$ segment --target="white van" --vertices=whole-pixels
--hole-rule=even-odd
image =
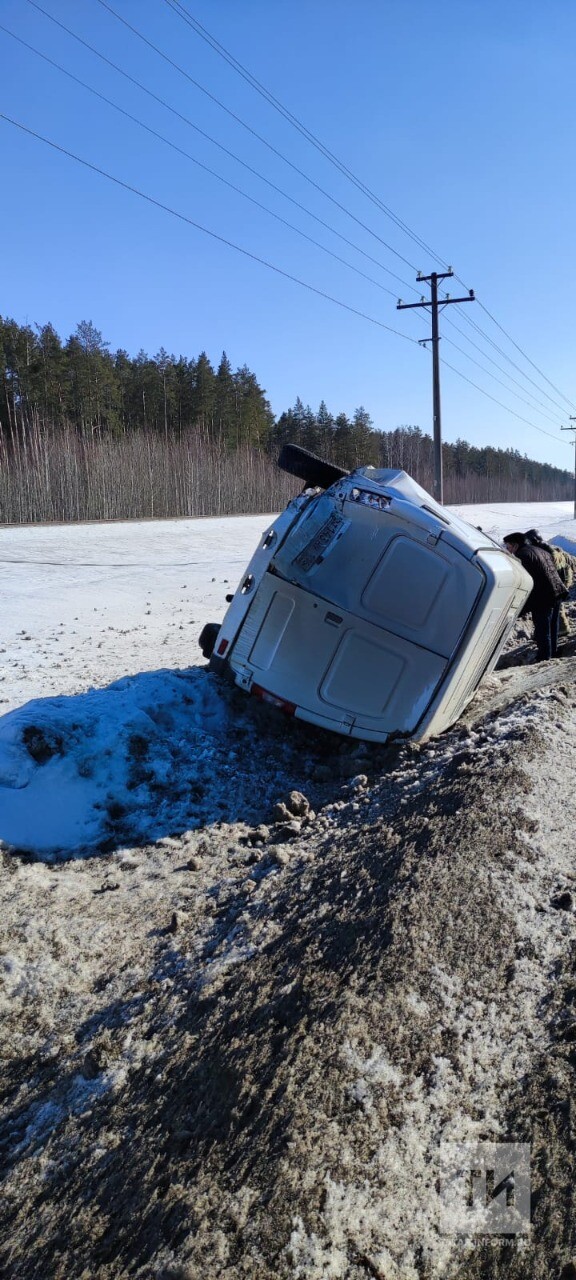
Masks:
[[[306,721],[351,737],[381,742],[400,735],[421,741],[453,724],[468,703],[483,675],[492,669],[533,585],[519,561],[500,548],[491,538],[444,509],[403,471],[364,467],[347,474],[290,444],[282,451],[278,464],[312,484],[294,499],[266,531],[231,601],[222,625],[208,624],[199,641],[214,670],[226,670],[238,686]]]

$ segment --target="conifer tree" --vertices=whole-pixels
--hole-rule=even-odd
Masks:
[[[244,445],[253,445],[258,448],[266,446],[273,417],[268,404],[254,374],[245,365],[235,372],[235,376],[237,432],[238,443]]]
[[[220,446],[224,443],[231,446],[238,442],[235,438],[236,418],[236,389],[231,364],[224,350],[216,374],[215,411],[216,434]]]
[[[216,379],[213,367],[205,351],[199,354],[195,369],[192,411],[194,425],[206,439],[214,437],[214,419],[216,392]]]
[[[45,420],[53,427],[62,415],[64,403],[64,389],[65,367],[62,344],[58,335],[52,325],[48,323],[38,328],[37,344],[41,362],[42,374],[42,410]]]
[[[162,346],[154,359],[161,380],[162,388],[163,430],[165,439],[168,439],[169,424],[173,403],[173,381],[171,377],[171,373],[174,361],[168,354]]]
[[[333,455],[333,461],[338,465],[345,468],[349,468],[353,463],[354,450],[353,447],[353,434],[352,425],[345,413],[339,413],[335,420]]]

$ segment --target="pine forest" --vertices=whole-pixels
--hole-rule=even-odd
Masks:
[[[346,468],[368,465],[403,468],[428,490],[433,488],[433,444],[431,436],[415,425],[374,424],[366,409],[333,415],[323,400],[316,412],[299,399],[276,419],[255,374],[246,365],[234,370],[224,351],[216,368],[204,352],[193,358],[171,355],[162,348],[153,358],[141,350],[134,358],[122,349],[112,353],[99,330],[89,321],[82,322],[64,343],[51,324],[33,327],[0,317],[0,523],[20,523],[217,515],[278,511],[298,489],[299,482],[279,471],[274,462],[282,445],[291,440]],[[473,446],[462,439],[443,445],[446,502],[569,500],[573,492],[573,477],[566,471],[521,455],[517,450]]]

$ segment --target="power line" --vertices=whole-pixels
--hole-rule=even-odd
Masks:
[[[80,78],[76,76],[47,55],[34,47],[0,23],[0,30],[8,35],[80,86],[88,91],[112,108],[180,154],[281,223],[342,264],[392,297],[396,296],[391,290],[319,242],[250,195],[135,116]]]
[[[194,17],[180,0],[165,0],[170,8],[207,43],[258,93],[313,146],[343,174],[428,255],[442,261],[424,240],[416,233],[392,210],[376,195],[300,120],[287,108],[228,50]]]
[[[181,0],[165,0],[169,7],[201,38],[213,48],[257,92],[295,128],[388,217],[423,250],[446,266],[446,262],[416,233],[357,177],[320,139],[282,103],[191,14]],[[545,382],[572,407],[576,407],[572,401],[547,377],[480,300],[476,298],[482,310]],[[500,354],[514,366],[527,381],[533,381],[515,363],[507,353],[496,347]],[[467,322],[474,326],[487,341],[492,341],[471,317],[465,316]],[[455,278],[468,290],[466,283],[455,272]],[[98,1],[105,4],[105,0]]]
[[[541,387],[526,373],[521,368],[487,333],[467,314],[464,318],[470,326],[476,330],[489,344],[495,350],[500,354],[519,372],[524,379],[532,385],[564,414],[564,409],[546,390]],[[480,303],[481,309],[486,311],[484,304]],[[546,382],[550,381],[542,374]],[[558,394],[563,395],[559,391]],[[572,402],[568,401],[569,405]]]
[[[313,179],[290,160],[278,149],[196,80],[183,68],[166,54],[140,31],[114,10],[107,0],[96,0],[99,4],[111,14],[149,47],[238,123],[326,198],[372,236],[390,252],[412,270],[417,270],[412,263],[383,239],[370,227],[343,205]]]
[[[181,155],[192,161],[192,163],[198,165],[213,177],[217,178],[233,191],[235,191],[256,206],[268,213],[273,218],[277,219],[284,225],[298,234],[298,236],[303,236],[309,242],[319,248],[339,262],[353,271],[360,275],[371,283],[376,285],[376,288],[383,289],[384,293],[389,293],[390,297],[394,297],[392,291],[366,273],[353,266],[352,262],[348,262],[336,253],[334,253],[318,241],[309,236],[298,227],[293,227],[293,224],[282,218],[277,214],[251,196],[233,183],[228,182],[228,179],[223,177],[208,166],[204,164],[194,156],[189,155],[189,152],[185,151],[175,143],[171,141],[162,134],[153,129],[148,125],[144,123],[129,111],[128,111],[105,95],[82,79],[70,72],[67,68],[63,67],[53,59],[48,56],[34,46],[28,44],[28,42],[21,37],[16,35],[14,31],[9,31],[9,27],[4,27],[4,23],[0,23],[0,31],[11,37],[26,49],[32,52],[48,64],[66,76],[80,86],[97,97],[103,102],[130,120],[139,127],[146,130],[153,137],[157,138],[167,146],[171,147]],[[506,384],[498,378],[483,365],[461,347],[451,339],[445,337],[444,342],[450,343],[453,347],[474,364],[496,381],[502,387],[506,388]],[[520,396],[515,392],[511,392],[525,404],[531,404],[524,397]],[[543,416],[548,417],[549,421],[554,421],[545,410]],[[479,352],[482,349],[473,342],[471,343]],[[457,325],[454,325],[458,333],[462,332]],[[499,364],[494,366],[500,369]],[[472,339],[467,339],[469,343]],[[491,357],[485,357],[490,359]]]
[[[448,337],[444,336],[443,342],[452,346],[475,364],[492,379],[497,382],[512,394],[532,408],[539,406],[539,402],[533,397],[535,403],[531,404],[516,393],[504,383],[494,375],[491,371],[487,369],[477,361],[466,351]],[[441,360],[441,363],[444,363],[461,377],[472,385],[476,387],[477,384],[473,383],[462,371],[449,364],[445,361]],[[498,400],[493,397],[490,397],[507,412],[514,413],[514,411]],[[546,407],[544,406],[543,416],[544,416],[555,425],[555,421],[546,411]],[[408,308],[411,312],[412,316],[416,321],[423,318],[415,314],[415,308]],[[458,332],[462,332],[455,323],[454,321],[447,317],[447,322],[451,324]],[[426,344],[426,339],[418,339],[419,346],[424,347]],[[538,430],[544,430],[535,426],[537,425],[530,422],[530,423],[525,419],[521,419]],[[483,394],[488,395],[490,394],[478,386],[477,389]],[[474,343],[471,344],[484,355],[481,349]],[[560,440],[560,437],[554,436],[552,438]],[[467,339],[465,335],[463,335],[467,341],[471,342],[471,339]],[[523,384],[517,383],[518,387]],[[550,434],[552,433],[544,432],[544,434]],[[505,376],[510,377],[506,373]],[[491,359],[488,356],[486,358]]]
[[[434,451],[434,497],[439,504],[443,504],[443,469],[441,419],[440,377],[439,370],[439,311],[449,305],[473,302],[475,299],[473,289],[464,297],[452,298],[447,295],[441,305],[438,296],[438,282],[453,276],[452,269],[442,273],[433,272],[427,277],[418,272],[417,281],[430,284],[430,300],[422,298],[418,303],[404,304],[400,299],[397,304],[398,309],[413,309],[430,308],[432,337],[421,340],[423,344],[430,341],[432,345],[433,385],[433,429]]]
[[[546,418],[555,424],[557,420],[550,413],[547,406],[530,393],[526,393],[530,397],[529,401],[515,392],[460,346],[448,337],[444,337],[444,342],[453,346],[497,382],[513,394],[531,407],[539,407]],[[447,317],[447,321],[459,333],[478,351],[501,371],[507,379],[526,392],[526,389],[494,360],[476,343],[465,334],[455,322]]]
[[[144,192],[95,165],[40,134],[4,113],[0,111],[0,118],[25,133],[85,167],[169,214],[251,259],[310,291],[376,326],[394,334],[415,345],[419,345],[417,340],[403,333],[296,277],[214,232]],[[442,360],[445,365],[488,398],[505,410],[534,429],[556,440],[560,439],[518,414],[475,383],[455,367]]]
[[[511,382],[522,389],[540,407],[548,413],[550,407],[542,402],[520,382],[499,365],[497,361],[491,356],[457,325],[455,321],[448,317],[448,323],[459,332],[464,339],[467,342],[478,351],[506,377]],[[535,383],[533,383],[541,393],[549,399],[551,404],[556,405],[560,411],[563,418],[565,414],[561,406]],[[467,312],[464,317],[470,326],[476,329],[481,336],[484,336],[481,328],[476,324],[472,320]],[[500,349],[496,347],[505,359],[509,359]],[[525,378],[527,377],[519,370]],[[496,344],[491,343],[492,347]]]
[[[564,443],[561,438],[547,431],[528,420],[492,395],[469,378],[458,369],[441,358],[441,363],[467,382],[482,394],[518,419],[539,432],[557,441]]]
[[[330,301],[354,314],[366,319],[371,323],[375,324],[384,329],[405,338],[410,341],[416,341],[411,339],[407,335],[403,334],[391,327],[359,310],[354,308],[329,294],[317,289],[305,281],[300,280],[298,277],[293,276],[272,264],[254,254],[253,254],[223,237],[218,236],[213,232],[183,215],[151,197],[126,183],[103,170],[93,165],[72,153],[67,151],[63,148],[38,134],[13,120],[7,116],[3,116],[7,121],[29,133],[33,136],[65,154],[71,158],[76,160],[80,163],[106,177],[118,185],[123,186],[127,189],[138,195],[149,202],[155,204],[159,207],[184,221],[186,221],[190,224],[203,231],[214,238],[218,239],[222,242],[235,249],[239,252],[266,266],[270,269],[282,275]],[[183,120],[193,128],[202,134],[204,132],[201,130],[185,117],[184,117],[167,103],[138,82],[121,68],[117,66],[93,47],[56,19],[33,0],[27,0],[30,4],[41,12],[52,21],[67,32],[71,36],[118,72],[131,82],[154,99],[159,102],[174,114]],[[26,47],[37,54],[45,60],[81,85],[113,107],[121,112],[136,123],[169,145],[173,147],[195,163],[201,164],[193,158],[189,153],[183,151],[160,134],[150,128],[137,118],[133,116],[122,108],[108,99],[102,94],[74,76],[63,68],[57,63],[29,45],[11,32],[6,28],[2,28],[7,34],[11,35]],[[554,439],[560,438],[553,436],[548,432],[523,418],[514,411],[478,386],[453,366],[446,365],[477,389],[483,394],[491,399],[507,412],[509,412],[520,420],[525,422],[534,429],[538,430]],[[252,198],[238,188],[234,187],[234,184],[227,184],[230,185],[241,194],[246,196],[247,199],[252,200]],[[345,259],[340,259],[337,255],[333,255],[341,262],[355,270],[351,263],[347,263]],[[300,232],[298,228],[293,227],[289,222],[285,224],[294,230],[299,234],[305,235],[306,233]],[[329,253],[332,252],[319,244],[310,237],[305,237],[312,240],[312,242]],[[206,166],[200,165],[216,177],[220,178],[220,176]],[[258,205],[267,212],[271,213],[271,216],[277,217],[280,216],[275,214],[270,210],[266,209],[266,206]],[[383,286],[378,286],[378,282],[367,276],[366,278],[379,287],[383,288]],[[363,251],[361,250],[351,242],[347,241],[355,249],[362,253]],[[383,264],[377,263],[375,259],[370,259],[385,270]],[[231,152],[226,152],[235,159],[240,159]],[[329,231],[333,231],[334,229],[323,223]],[[401,281],[401,283],[412,289],[412,286],[407,285],[407,282]],[[298,206],[304,209],[304,212],[310,212],[303,206]],[[495,377],[489,371],[485,370],[491,377]],[[528,377],[521,370],[520,371],[523,377]],[[263,176],[256,173],[258,172],[253,170],[259,177]],[[226,179],[220,179],[226,183]],[[254,203],[258,204],[260,203],[254,200]],[[214,142],[213,138],[208,140]],[[226,147],[221,149],[227,151]],[[288,200],[293,198],[287,196]],[[209,138],[209,135],[202,135]],[[264,177],[263,181],[268,181]],[[312,213],[310,216],[316,217]],[[478,325],[473,327],[478,329]],[[482,334],[482,329],[478,331]],[[494,380],[499,382],[499,378]],[[280,191],[282,189],[274,188]],[[462,349],[457,347],[458,351]],[[465,351],[461,354],[467,354]],[[215,145],[220,146],[217,142]],[[521,396],[516,398],[522,399]],[[238,161],[243,164],[245,162]],[[477,346],[473,342],[472,345]],[[505,358],[510,359],[506,355]],[[533,381],[531,378],[527,380]],[[483,367],[479,365],[480,369]],[[532,383],[536,386],[538,384]],[[286,193],[280,193],[286,195]],[[286,221],[282,219],[280,221]],[[334,234],[340,234],[336,232]],[[362,275],[365,273],[359,273]],[[467,357],[471,359],[473,357]],[[475,361],[473,363],[479,363]],[[250,166],[245,166],[249,168]],[[452,344],[456,346],[457,344]],[[546,397],[550,399],[551,397]]]
[[[164,100],[109,59],[93,46],[79,36],[64,24],[54,17],[39,4],[34,0],[28,0],[29,3],[51,21],[62,29],[74,39],[85,47],[96,56],[141,90],[168,110],[177,118],[181,120],[214,145],[262,181],[271,188],[288,200],[302,211],[312,218],[326,229],[363,256],[400,283],[406,288],[410,289],[411,292],[415,292],[413,287],[399,277],[392,271],[345,236],[327,223],[317,215],[312,212],[282,189],[268,179],[262,174],[244,161],[238,156],[209,135],[193,122]],[[470,317],[466,315],[464,320],[470,325],[509,363],[515,368],[522,378],[523,378],[543,394],[559,409],[563,411],[562,407],[527,374],[512,359],[487,333]],[[524,357],[532,364],[535,369],[562,397],[566,399],[563,395],[538,368],[525,354],[521,349],[499,324],[483,304],[481,303],[482,308],[502,331],[517,348]],[[305,236],[307,234],[293,227],[292,224],[286,222],[286,225],[300,234]],[[327,253],[332,252],[309,237],[310,240],[319,247],[324,248]],[[340,259],[338,255],[333,255],[338,259],[355,270],[352,264],[347,263],[345,259]],[[110,6],[105,4],[105,0],[98,0],[113,13],[114,11],[110,9]],[[195,163],[199,164],[201,163],[192,157],[188,157]],[[270,210],[266,210],[274,217],[280,218],[275,214]],[[177,149],[168,139],[162,139],[172,146]],[[222,181],[226,182],[226,179],[220,178],[219,174],[213,174]],[[241,192],[249,200],[254,199],[245,193]],[[378,286],[376,281],[370,277],[366,277],[371,281]],[[115,14],[114,16],[118,17],[120,21],[125,22],[120,16]],[[137,121],[143,127],[148,129],[149,127]],[[465,339],[475,346],[471,339]],[[207,165],[208,172],[214,173]],[[145,42],[147,37],[140,36]],[[166,56],[158,50],[162,57]],[[460,276],[456,275],[456,279],[460,280]],[[65,74],[70,75],[71,73],[65,71]],[[104,100],[110,102],[110,100],[105,99],[103,94]],[[96,89],[91,91],[97,93]],[[188,155],[188,153],[182,152],[183,154]],[[239,192],[239,188],[234,187]],[[121,107],[116,109],[123,110]],[[9,31],[8,34],[14,34]],[[161,134],[156,136],[162,137]],[[384,288],[383,285],[378,287]],[[46,55],[38,55],[43,57]],[[62,67],[58,69],[64,70]],[[83,86],[89,88],[91,86]],[[155,132],[151,129],[150,132]],[[110,105],[117,105],[110,103]],[[567,401],[571,404],[573,402]],[[265,208],[265,206],[259,206]]]
[[[491,400],[506,412],[511,414],[527,425],[561,443],[565,443],[560,437],[549,432],[522,416],[477,384],[460,370],[441,357],[440,362],[477,390],[483,395]],[[447,337],[442,340],[451,344],[469,359],[473,358],[460,348]],[[418,345],[423,349],[426,344],[426,340],[418,339]],[[409,308],[415,320],[422,318],[415,314],[415,309]],[[488,370],[484,370],[489,376],[498,381]]]
[[[165,100],[103,54],[96,48],[47,11],[35,0],[26,1],[77,42],[87,49],[124,78],[166,109],[173,115],[225,154],[323,227],[399,283],[413,291],[413,287],[382,263],[301,203],[205,131]]]
[[[576,447],[575,450],[574,477],[574,488],[573,511],[573,516],[576,521]],[[571,442],[572,446],[576,446],[576,437],[574,434],[575,428],[562,426],[564,427],[560,428],[564,431],[571,431],[573,434],[573,438]],[[570,421],[576,421],[574,415],[570,415]]]
[[[492,314],[481,300],[477,298],[480,308],[522,356],[547,384],[569,405],[576,408],[574,404],[544,373]],[[467,322],[477,329],[482,336],[520,372],[522,376],[551,400],[559,408],[563,408],[557,402],[520,368],[507,353],[502,350],[476,323],[471,317],[465,316]],[[466,288],[465,282],[455,272],[455,279]]]
[[[375,280],[290,223],[191,155],[163,135],[149,126],[80,78],[76,76],[47,55],[34,47],[0,23],[1,30],[60,72],[136,124],[197,165],[254,204],[325,252],[392,296],[392,292]],[[483,365],[448,337],[444,339],[502,386],[507,386]],[[516,392],[511,392],[524,403],[530,405],[530,402]],[[500,371],[504,372],[491,357],[487,357]],[[467,339],[478,351],[482,349],[470,339]],[[545,415],[550,421],[554,421],[541,405]],[[454,324],[458,332],[463,332]],[[511,379],[519,386],[515,379]]]
[[[130,184],[111,174],[28,127],[4,113],[0,111],[0,118],[55,150],[143,199],[154,206],[166,212],[223,244],[319,296],[383,329],[417,345],[416,340],[379,320],[359,310],[306,282],[213,231]]]
[[[291,274],[220,235],[128,183],[86,160],[28,127],[4,113],[0,111],[0,118],[25,133],[108,180],[200,231],[293,282],[361,318],[416,345],[420,345],[417,340],[391,327]],[[511,414],[534,429],[556,440],[560,439],[518,414],[475,383],[459,370],[447,362],[442,360],[445,365],[492,401]]]
[[[553,389],[558,394],[565,400],[568,405],[576,408],[576,405],[561,391],[556,386],[539,368],[499,323],[482,302],[480,302],[480,307],[485,313],[507,338],[523,357]]]
[[[112,108],[215,178],[324,252],[391,296],[395,296],[393,292],[343,258],[332,251],[231,182],[138,118],[51,58],[0,23],[0,30],[74,82],[91,93]],[[506,390],[506,384],[456,343],[446,337],[446,341]],[[466,337],[454,322],[449,321],[457,331],[476,349],[517,386],[522,385],[509,375],[471,339]],[[546,406],[531,397],[539,406],[550,422],[555,421],[546,410]],[[531,408],[530,402],[516,392],[511,393]]]
[[[507,391],[532,409],[535,405],[510,388],[500,379],[493,374],[483,365],[451,339],[444,337],[444,342],[452,346],[478,367]],[[554,425],[557,425],[556,420],[551,417],[547,412],[542,415]]]

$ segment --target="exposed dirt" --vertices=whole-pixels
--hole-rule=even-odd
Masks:
[[[573,1177],[576,1063],[576,871],[568,783],[576,738],[576,658],[490,676],[460,726],[428,745],[373,749],[329,740],[309,788],[317,812],[286,794],[286,812],[262,812],[262,825],[224,824],[113,857],[51,867],[3,854],[6,979],[21,965],[14,1006],[4,1005],[1,1242],[4,1274],[12,1280],[205,1280],[300,1280],[556,1279],[576,1256]],[[439,1231],[438,1144],[473,1139],[516,1140],[532,1144],[533,1223],[529,1238],[459,1238]],[[263,721],[263,757],[273,752],[277,725]]]

